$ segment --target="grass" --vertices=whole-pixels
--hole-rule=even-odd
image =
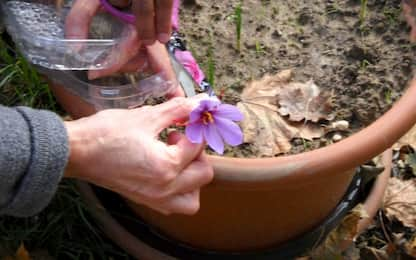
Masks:
[[[33,67],[29,65],[27,61],[9,45],[2,39],[0,39],[0,103],[4,105],[22,105],[56,111],[57,109],[56,103],[51,92],[50,91],[47,84],[39,75]]]
[[[262,44],[257,40],[256,39],[255,46],[256,54],[258,55],[265,54],[265,52],[263,44]]]
[[[239,52],[241,51],[241,39],[242,21],[242,2],[240,2],[236,7],[234,12],[234,16],[236,28],[236,47]]]
[[[386,90],[384,94],[386,103],[390,105],[391,104],[393,103],[392,98],[392,91],[393,90],[390,89]]]
[[[362,71],[366,71],[368,67],[368,66],[373,65],[367,60],[365,59],[361,61],[360,64],[360,70]]]
[[[339,13],[341,10],[337,2],[334,2],[330,4],[329,5],[326,10],[326,15],[335,14],[335,13]]]
[[[211,87],[215,89],[215,73],[216,69],[214,53],[214,48],[212,38],[213,37],[211,34],[210,39],[210,41],[208,50],[207,69],[208,74],[207,78],[209,83],[210,83]]]
[[[0,216],[0,260],[7,255],[13,255],[23,243],[33,259],[132,259],[105,237],[89,215],[87,207],[81,198],[74,183],[65,179],[60,185],[59,189],[53,200],[46,209],[36,216],[25,218],[18,218],[6,216]],[[0,40],[0,104],[10,106],[22,105],[36,108],[47,109],[61,113],[47,84],[37,72],[11,45],[6,35],[1,35]]]
[[[362,26],[363,28],[364,24],[367,14],[367,8],[368,0],[361,0],[361,4],[359,16],[360,24],[361,28]]]
[[[46,251],[49,256],[55,259],[129,259],[128,255],[110,243],[96,226],[93,219],[89,215],[86,207],[79,195],[73,182],[66,181],[61,184],[58,192],[48,207],[37,216],[26,218],[0,217],[0,232],[3,255],[12,255],[21,244],[25,245],[32,257],[34,257],[42,251]]]

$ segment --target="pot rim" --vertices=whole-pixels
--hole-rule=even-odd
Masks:
[[[214,183],[221,184],[253,184],[258,185],[262,183],[270,183],[282,185],[297,182],[301,178],[306,181],[311,181],[319,175],[324,177],[335,172],[340,173],[350,170],[355,167],[362,164],[380,154],[384,151],[389,148],[409,130],[416,122],[416,102],[413,101],[416,96],[416,77],[411,80],[408,88],[401,98],[385,113],[370,125],[356,133],[336,143],[310,151],[297,154],[267,158],[243,158],[221,157],[213,155],[208,155],[209,160],[212,162],[215,174]]]

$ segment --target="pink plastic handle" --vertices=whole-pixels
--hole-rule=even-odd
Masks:
[[[114,7],[106,0],[100,0],[101,4],[106,11],[115,17],[116,17],[125,22],[131,24],[135,24],[136,20],[136,17],[132,14],[120,11]]]

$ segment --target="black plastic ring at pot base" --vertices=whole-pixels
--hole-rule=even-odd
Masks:
[[[201,250],[167,238],[140,219],[127,207],[123,199],[111,192],[95,187],[94,190],[105,208],[115,219],[131,233],[143,242],[165,254],[182,259],[266,259],[290,259],[301,255],[307,253],[325,240],[330,231],[336,227],[348,212],[362,200],[362,189],[364,184],[359,170],[358,169],[346,193],[340,202],[325,221],[319,226],[313,230],[295,239],[291,240],[284,244],[270,249],[256,251],[242,252],[225,252]]]

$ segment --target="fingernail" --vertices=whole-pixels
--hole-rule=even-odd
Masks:
[[[162,43],[167,43],[170,39],[170,35],[166,33],[162,33],[158,34],[158,40]]]

